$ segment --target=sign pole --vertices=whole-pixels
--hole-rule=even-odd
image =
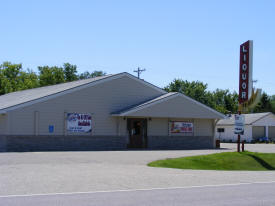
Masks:
[[[240,152],[240,134],[238,134],[237,145],[237,152]],[[240,111],[239,109],[238,114],[241,115],[241,110]]]

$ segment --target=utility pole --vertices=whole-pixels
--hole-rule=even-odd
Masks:
[[[140,68],[139,66],[137,70],[134,70],[134,73],[135,71],[138,75],[138,79],[140,79],[140,74],[144,71],[146,71],[146,69],[140,69]]]

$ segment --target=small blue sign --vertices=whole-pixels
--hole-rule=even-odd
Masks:
[[[49,125],[49,133],[53,133],[54,131],[54,126],[53,125]]]

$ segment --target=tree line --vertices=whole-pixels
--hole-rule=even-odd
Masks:
[[[167,92],[180,92],[206,105],[222,113],[226,114],[233,113],[233,114],[238,112],[238,92],[231,92],[227,89],[223,90],[224,89],[217,89],[212,92],[207,89],[208,85],[202,82],[198,81],[192,81],[190,82],[185,80],[179,79],[174,79],[169,85],[164,88]],[[267,112],[271,112],[275,113],[275,95],[270,96],[263,92],[260,101],[250,112],[251,113]]]
[[[64,63],[62,67],[54,66],[38,66],[38,74],[32,70],[28,69],[23,69],[22,64],[13,64],[10,62],[3,62],[0,66],[0,95],[12,92],[28,89],[51,85],[89,78],[94,77],[105,75],[106,73],[102,71],[95,71],[91,72],[86,71],[82,73],[78,74],[77,66],[69,63]]]
[[[78,73],[77,66],[69,63],[64,63],[62,67],[56,66],[38,66],[38,73],[35,72],[29,69],[23,69],[22,64],[14,64],[10,62],[3,62],[0,66],[0,95],[12,92],[28,89],[51,85],[94,77],[106,75],[105,72],[98,70],[92,72],[86,71],[82,73]],[[208,85],[199,81],[190,81],[179,79],[175,79],[163,89],[169,92],[180,92],[224,114],[233,113],[237,113],[238,109],[238,95],[235,91],[231,92],[227,89],[217,89],[212,92],[208,90]],[[269,96],[263,92],[260,102],[251,112],[271,112],[275,113],[275,95]]]

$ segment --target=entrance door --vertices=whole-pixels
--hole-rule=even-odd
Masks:
[[[128,126],[129,138],[130,136],[129,141],[128,147],[131,148],[145,148],[147,145],[147,121],[148,120],[139,118],[131,119],[133,118],[129,119],[128,118],[127,124]]]

